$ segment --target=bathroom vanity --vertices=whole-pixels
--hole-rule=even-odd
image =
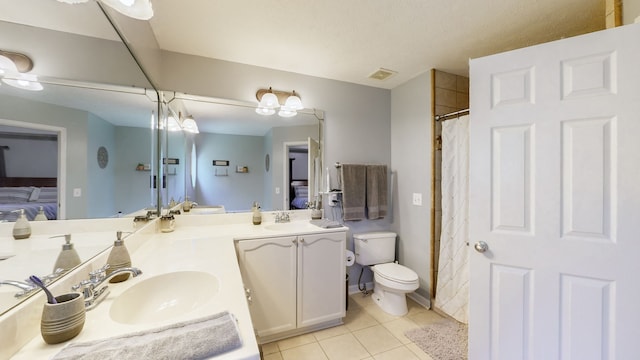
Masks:
[[[257,239],[237,239],[236,249],[252,319],[259,343],[266,343],[294,335],[340,324],[345,314],[345,253],[346,231],[342,228],[331,232],[316,233],[310,232],[287,236],[270,237]]]
[[[40,292],[0,317],[0,358],[23,359],[50,358],[57,353],[68,343],[80,343],[147,331],[179,322],[193,320],[227,311],[235,317],[242,342],[241,347],[220,355],[215,359],[260,359],[258,343],[267,338],[280,338],[340,323],[344,315],[345,227],[326,229],[309,224],[309,213],[305,210],[296,214],[290,223],[280,224],[273,223],[273,216],[266,213],[266,221],[257,226],[251,225],[251,213],[186,216],[176,215],[175,231],[163,234],[156,219],[128,238],[126,244],[132,257],[132,265],[142,270],[143,274],[120,283],[109,285],[109,293],[100,304],[86,314],[85,327],[79,335],[66,343],[51,345],[45,343],[39,333],[39,320],[45,298]],[[71,286],[88,277],[89,272],[105,265],[108,249],[49,286],[55,295],[70,292]],[[276,308],[261,312],[255,311],[266,302],[263,293],[274,294],[273,289],[290,308],[274,319],[283,319],[284,326],[271,322]],[[256,268],[261,275],[270,276],[265,283],[254,282]],[[167,310],[155,305],[161,303],[172,303],[175,311]],[[277,259],[268,260],[262,255],[276,253]],[[257,339],[254,331],[264,335]]]

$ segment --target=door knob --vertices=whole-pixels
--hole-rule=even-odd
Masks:
[[[474,247],[477,252],[483,253],[487,251],[488,249],[488,244],[485,242],[483,241],[479,241],[474,244]]]

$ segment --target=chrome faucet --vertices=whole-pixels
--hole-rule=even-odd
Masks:
[[[283,211],[281,212],[277,212],[275,215],[275,222],[278,223],[289,222],[290,220],[290,214],[287,212]]]
[[[10,285],[16,287],[20,289],[24,292],[28,292],[34,289],[35,285],[34,284],[20,281],[12,280],[0,280],[0,285]]]
[[[8,280],[0,280],[0,285],[10,285],[18,288],[21,290],[14,295],[17,299],[27,295],[40,288],[35,285],[31,280],[28,279],[24,281]],[[58,268],[52,274],[46,275],[41,277],[42,282],[46,285],[48,284],[60,276],[65,272],[64,269]]]
[[[124,273],[128,273],[135,277],[143,273],[140,269],[133,267],[127,267],[118,269],[106,276],[106,271],[109,267],[108,264],[103,267],[89,273],[89,278],[71,287],[73,291],[81,291],[85,300],[85,307],[87,311],[92,309],[100,303],[106,296],[105,292],[108,293],[108,285],[102,285],[107,281],[114,277]]]

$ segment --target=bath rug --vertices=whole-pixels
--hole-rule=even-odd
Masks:
[[[405,336],[418,346],[421,349],[435,360],[466,360],[468,349],[468,332],[467,325],[461,324],[454,321],[441,321],[417,329],[413,329],[406,332]]]

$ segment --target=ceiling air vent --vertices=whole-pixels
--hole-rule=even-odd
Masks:
[[[379,69],[369,75],[368,77],[372,79],[379,80],[384,80],[396,74],[397,72],[392,70],[381,68],[379,68]]]

